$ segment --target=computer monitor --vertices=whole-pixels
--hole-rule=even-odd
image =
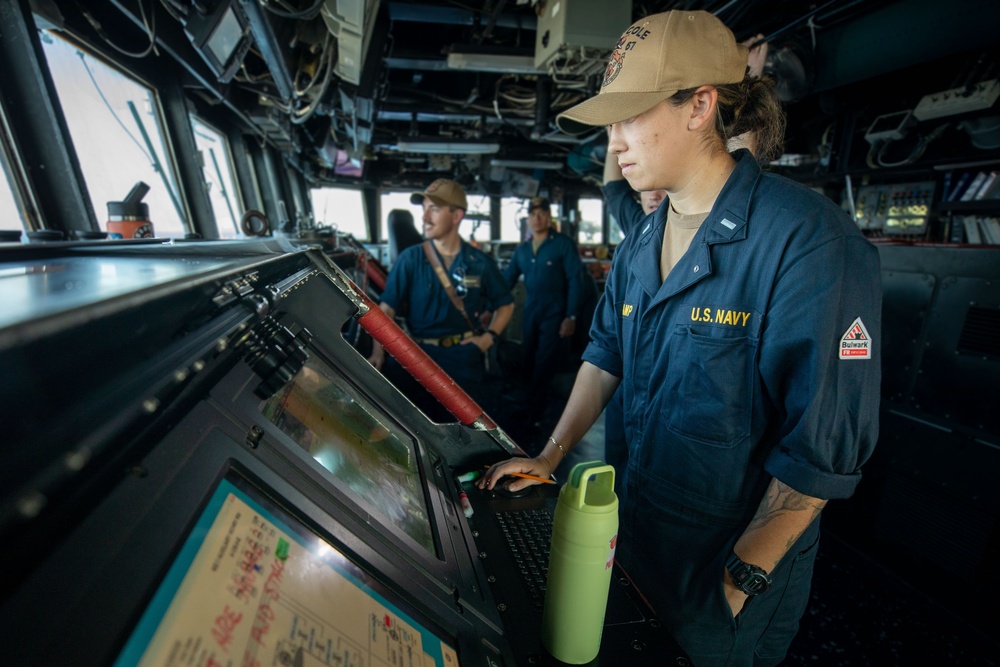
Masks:
[[[390,525],[395,525],[432,555],[436,553],[432,527],[425,495],[416,442],[412,436],[387,418],[383,412],[317,354],[313,351],[298,373],[276,394],[260,403],[260,411],[331,474],[338,487],[349,494],[358,504],[379,515]]]
[[[226,665],[417,665],[425,667],[459,667],[456,638],[406,613],[391,590],[377,582],[331,544],[324,541],[243,477],[231,471],[216,487],[115,661],[114,666],[176,664]]]
[[[252,43],[247,19],[240,5],[232,0],[221,0],[207,13],[191,12],[185,20],[185,31],[193,46],[210,67],[219,81],[225,83],[231,80],[241,65]]]

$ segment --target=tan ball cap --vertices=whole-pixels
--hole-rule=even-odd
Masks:
[[[440,178],[431,183],[424,191],[411,194],[411,203],[421,205],[425,196],[439,206],[453,206],[464,210],[468,209],[467,199],[465,190],[455,181],[448,179]]]
[[[642,18],[625,31],[611,55],[599,94],[557,116],[557,125],[566,133],[580,133],[592,126],[603,126],[629,119],[646,111],[679,91],[704,85],[737,83],[744,79],[749,54],[746,47],[737,43],[733,34],[721,21],[708,12],[675,10]]]

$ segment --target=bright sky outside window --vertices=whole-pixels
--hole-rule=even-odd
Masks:
[[[602,233],[603,199],[597,198],[585,198],[581,197],[578,202],[578,208],[581,218],[578,228],[578,243],[599,244],[603,242]]]
[[[351,234],[357,241],[368,241],[368,235],[361,190],[354,189],[329,187],[331,188],[316,188],[311,190],[312,209],[317,225],[334,227],[341,232]]]
[[[620,243],[624,240],[624,235],[620,226],[620,225],[613,215],[609,214],[609,237],[608,242],[612,245],[616,245]]]
[[[187,230],[183,222],[183,207],[180,201],[170,155],[163,141],[158,106],[153,91],[51,33],[42,33],[43,47],[77,154],[98,223],[104,229],[107,221],[107,201],[122,201],[137,182],[144,181],[151,189],[143,200],[148,206],[156,237],[183,237]]]
[[[460,224],[459,232],[464,241],[474,240],[481,243],[489,242],[491,234],[490,213],[490,196],[478,195],[468,195],[467,199],[469,206],[466,216]],[[480,220],[479,216],[483,216]]]
[[[244,211],[231,167],[231,156],[228,144],[223,134],[193,116],[191,119],[196,145],[201,155],[203,179],[208,192],[219,233],[221,238],[242,238],[243,234],[240,228],[240,220]]]
[[[508,197],[501,200],[501,240],[505,242],[521,242],[530,237],[530,230],[527,223],[529,199]],[[564,228],[561,212],[561,206],[557,203],[551,203],[552,225],[558,232]]]
[[[501,201],[501,241],[512,242],[520,242],[526,239],[522,234],[522,230],[527,228],[522,226],[522,219],[527,217],[527,212],[525,200],[518,198],[505,197]]]
[[[380,197],[380,238],[382,242],[388,242],[388,217],[391,210],[398,209],[409,210],[414,215],[414,223],[419,231],[422,233],[422,227],[421,223],[422,215],[422,207],[410,203],[411,192],[391,192],[389,193],[382,193]]]
[[[2,167],[3,175],[0,179],[0,230],[23,230],[23,223],[19,207],[17,205],[7,174],[7,167],[6,163],[1,163],[0,167]]]

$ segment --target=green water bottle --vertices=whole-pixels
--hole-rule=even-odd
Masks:
[[[599,651],[615,554],[618,528],[618,500],[614,492],[614,468],[598,460],[576,464],[560,492],[554,516],[548,570],[548,578],[542,624],[542,644],[553,657],[565,663],[584,664],[595,658]]]

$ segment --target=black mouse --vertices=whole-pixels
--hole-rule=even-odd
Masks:
[[[517,480],[517,478],[509,477],[504,477],[494,486],[493,491],[499,496],[509,498],[516,498],[523,497],[530,494],[533,489],[530,485],[519,490],[514,491],[509,488],[511,484]]]

